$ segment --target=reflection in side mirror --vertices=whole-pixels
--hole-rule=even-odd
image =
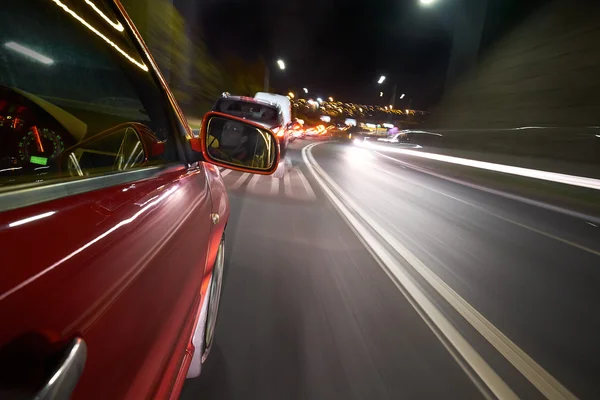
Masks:
[[[279,156],[279,149],[275,135],[269,130],[258,124],[226,114],[211,112],[204,117],[202,131],[205,153],[211,161],[224,166],[251,172],[270,174],[276,169]]]

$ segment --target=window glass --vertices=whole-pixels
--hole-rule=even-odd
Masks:
[[[215,110],[217,111],[244,118],[257,122],[275,125],[279,123],[280,117],[280,113],[278,107],[257,103],[231,99],[220,99]]]
[[[176,158],[173,139],[169,137],[169,117],[161,89],[155,84],[144,59],[139,55],[128,35],[125,25],[102,0],[85,1],[66,0],[54,1],[22,0],[3,4],[0,16],[0,190],[7,190],[13,185],[23,183],[43,184],[54,179],[68,179],[110,173],[172,161]],[[65,160],[75,157],[84,174],[74,174]],[[160,142],[163,150],[158,157],[149,153],[152,141]]]

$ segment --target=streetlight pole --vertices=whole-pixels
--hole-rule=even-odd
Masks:
[[[269,92],[270,82],[270,71],[269,64],[265,63],[264,87],[264,92]],[[280,59],[276,61],[278,65],[281,70],[285,70],[285,64],[283,60]]]
[[[394,110],[395,108],[395,104],[397,88],[397,83],[395,83],[393,87],[392,94],[392,96],[390,104]]]
[[[270,78],[270,70],[268,65],[266,63],[265,67],[264,82],[264,92],[269,92]]]

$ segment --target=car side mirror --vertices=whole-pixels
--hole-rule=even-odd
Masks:
[[[277,169],[280,153],[278,142],[274,133],[261,125],[247,120],[226,114],[215,112],[209,112],[204,116],[200,133],[198,138],[191,138],[190,143],[194,151],[203,153],[206,160],[217,165],[241,171],[269,175]]]

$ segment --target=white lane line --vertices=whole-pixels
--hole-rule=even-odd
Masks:
[[[285,195],[289,197],[292,197],[293,195],[290,177],[290,172],[291,172],[289,168],[285,168],[288,170],[286,172],[285,170],[284,181],[284,187]]]
[[[316,196],[310,184],[307,179],[304,175],[302,171],[300,169],[296,169],[297,174],[305,190],[308,200],[315,200]]]
[[[279,193],[280,179],[276,178],[271,178],[271,184],[270,191],[270,195],[275,196],[277,196]]]
[[[240,187],[246,180],[250,175],[250,173],[243,173],[234,183],[231,187],[231,189],[236,189]]]
[[[574,395],[467,302],[415,256],[389,232],[377,223],[348,196],[320,167],[309,151],[320,142],[305,147],[302,151],[303,158],[310,171],[342,215],[354,228],[383,262],[390,272],[418,303],[445,336],[494,394],[500,398],[517,398],[514,393],[456,330],[451,324],[428,299],[418,286],[414,284],[398,262],[384,249],[379,240],[383,239],[423,277],[445,300],[491,344],[527,379],[548,399],[577,399]],[[357,219],[350,210],[358,214],[382,239],[373,238],[369,232]]]
[[[223,178],[232,172],[232,170],[230,169],[225,169],[221,171],[221,175]]]
[[[247,189],[250,192],[256,192],[256,191],[255,187],[259,180],[261,176],[262,175],[256,174],[251,178],[251,179],[248,184]]]
[[[423,167],[412,164],[389,156],[377,151],[376,152],[379,156],[387,158],[403,166],[449,181],[485,192],[500,196],[548,210],[563,214],[577,219],[593,221],[600,225],[600,218],[598,218],[571,210],[552,205],[520,196],[486,187],[446,176]]]
[[[344,204],[347,199],[340,199],[333,191],[336,187],[330,186],[323,181],[331,179],[322,171],[312,156],[303,149],[302,154],[306,164],[317,182],[343,217],[381,262],[382,268],[390,277],[423,319],[427,325],[433,324],[437,329],[432,329],[435,335],[441,334],[446,339],[441,341],[445,346],[447,341],[453,348],[448,349],[453,357],[456,351],[493,394],[500,399],[514,399],[518,398],[512,390],[485,361],[421,289],[398,263],[394,257],[381,243],[354,215]],[[462,363],[458,363],[472,379],[470,372]],[[311,149],[310,145],[304,149]],[[353,205],[346,203],[353,209]]]
[[[375,167],[379,171],[402,180],[444,196],[470,206],[490,215],[497,218],[538,234],[571,246],[598,256],[600,256],[600,251],[597,251],[563,238],[554,235],[513,220],[502,216],[488,210],[465,200],[461,199],[425,185],[416,182],[412,180],[392,173],[381,168]],[[382,155],[382,156],[386,157],[388,156]]]
[[[396,149],[370,143],[366,141],[360,145],[362,146],[375,149],[382,151],[407,155],[455,164],[504,173],[570,185],[600,190],[600,180],[592,178],[576,176],[546,171],[525,168],[461,158],[412,150],[402,149]]]

